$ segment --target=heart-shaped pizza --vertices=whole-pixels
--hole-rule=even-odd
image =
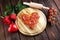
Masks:
[[[37,12],[34,12],[30,14],[29,13],[27,14],[23,13],[20,17],[20,20],[21,18],[23,22],[27,25],[28,25],[28,28],[29,26],[32,30],[38,22],[39,16]]]
[[[19,31],[23,34],[32,36],[40,33],[46,28],[46,24],[47,24],[46,18],[43,12],[37,9],[30,8],[26,8],[24,9],[17,14],[17,18],[15,22],[18,27]]]

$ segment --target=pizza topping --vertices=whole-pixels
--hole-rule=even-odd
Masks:
[[[31,28],[33,29],[36,24],[37,24],[39,17],[38,13],[36,12],[34,12],[30,15],[26,14],[22,14],[21,17],[23,22]]]

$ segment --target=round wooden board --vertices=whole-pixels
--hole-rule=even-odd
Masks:
[[[23,34],[25,35],[32,36],[36,35],[42,32],[44,32],[42,31],[46,28],[47,22],[46,17],[43,12],[37,9],[30,8],[26,8],[24,9],[17,14],[17,18],[15,22],[18,27],[19,31]],[[23,11],[23,13],[25,13],[30,12],[28,13],[30,14],[34,12],[37,12],[38,13],[40,17],[36,26],[34,29],[35,30],[31,30],[28,26],[27,28],[27,24],[26,26],[19,17]],[[27,11],[28,12],[26,12],[26,11]]]

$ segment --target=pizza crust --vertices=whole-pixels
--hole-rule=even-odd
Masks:
[[[46,27],[47,22],[46,17],[43,12],[37,9],[30,8],[26,8],[24,9],[18,13],[17,18],[15,22],[18,27],[19,30],[22,34],[31,36],[36,35],[42,32],[43,32],[43,31]],[[38,13],[40,17],[36,26],[32,31],[28,26],[27,28],[27,24],[26,26],[19,17],[22,13],[24,13],[28,14],[29,13],[30,14],[34,12],[37,12]]]

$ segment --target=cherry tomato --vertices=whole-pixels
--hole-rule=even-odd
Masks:
[[[54,11],[51,9],[50,8],[48,12],[51,13]]]
[[[54,14],[50,13],[49,16],[52,16]]]
[[[52,21],[55,21],[55,18],[53,16]]]
[[[50,9],[54,10],[54,8],[52,6]]]
[[[53,14],[53,17],[57,16],[55,15],[57,14]]]

